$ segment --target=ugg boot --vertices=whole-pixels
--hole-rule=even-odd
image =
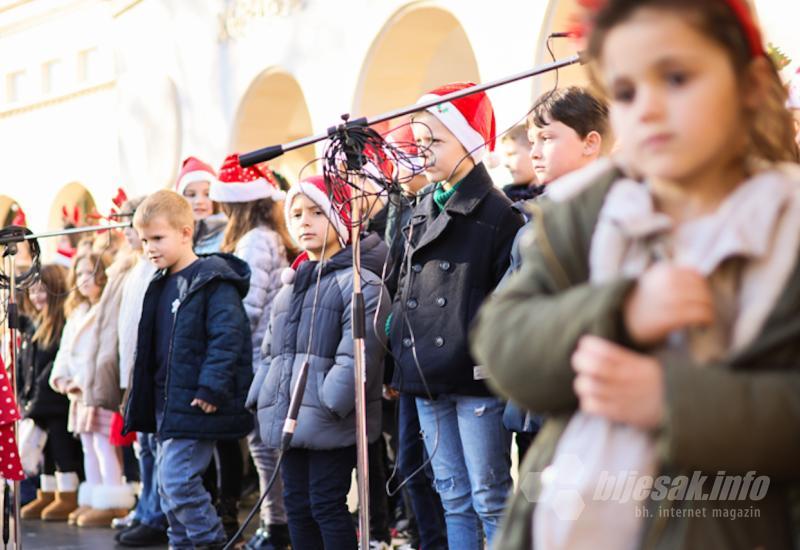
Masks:
[[[76,473],[72,472],[57,472],[55,476],[56,484],[57,488],[55,496],[55,501],[44,509],[41,516],[42,520],[47,521],[66,521],[71,513],[78,508],[78,478]]]
[[[42,515],[42,511],[54,501],[56,488],[56,480],[54,476],[46,475],[40,476],[40,488],[37,492],[37,497],[19,510],[21,519],[40,519]]]
[[[135,497],[130,487],[126,484],[120,485],[100,485],[93,491],[91,505],[92,509],[79,517],[76,524],[81,527],[111,527],[111,521],[116,518],[124,517],[135,504]]]
[[[88,481],[80,484],[78,490],[77,501],[78,507],[68,515],[68,525],[76,525],[78,520],[81,515],[91,510],[92,495],[97,485],[89,484]]]

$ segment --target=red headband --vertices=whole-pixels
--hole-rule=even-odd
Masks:
[[[748,44],[751,55],[755,58],[766,55],[763,45],[760,31],[754,20],[750,10],[747,5],[745,0],[723,0],[731,10],[740,25]],[[607,0],[579,0],[579,3],[585,8],[591,12],[595,12],[602,8],[605,4]],[[582,22],[578,21],[574,21],[570,31],[571,35],[582,36],[588,34],[588,30]]]

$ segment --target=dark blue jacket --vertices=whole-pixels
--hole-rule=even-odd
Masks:
[[[515,235],[524,220],[500,190],[496,189],[483,164],[479,163],[464,178],[441,212],[433,199],[434,193],[428,193],[415,208],[408,224],[403,230],[412,248],[400,267],[397,292],[393,301],[390,332],[390,345],[395,363],[392,385],[400,391],[419,396],[428,394],[490,395],[483,372],[470,354],[467,338],[469,325],[486,297],[491,293],[508,268],[510,250]]]
[[[252,378],[252,352],[249,326],[242,302],[249,289],[250,270],[245,262],[229,254],[216,254],[200,258],[201,266],[182,297],[173,324],[165,393],[165,413],[160,426],[156,427],[154,385],[155,369],[153,331],[159,298],[166,279],[166,271],[157,272],[145,295],[139,329],[136,357],[129,395],[126,403],[124,431],[157,432],[162,439],[177,438],[214,440],[241,438],[253,429],[253,416],[245,407],[245,401]],[[189,405],[195,397],[206,395],[221,404],[216,412],[209,414]]]
[[[257,411],[262,440],[270,447],[278,448],[293,389],[303,362],[308,359],[309,371],[291,447],[315,449],[333,449],[355,445],[355,386],[351,310],[353,286],[352,247],[348,246],[323,263],[307,261],[298,267],[293,283],[282,288],[272,305],[271,322],[262,347],[263,363],[259,368],[250,391],[248,406]],[[381,434],[381,403],[385,336],[384,327],[389,308],[389,296],[381,283],[380,276],[387,254],[387,247],[374,232],[361,240],[361,271],[366,322],[365,347],[367,434],[370,441],[375,441]],[[315,287],[319,275],[319,291]],[[315,294],[318,302],[314,308]]]

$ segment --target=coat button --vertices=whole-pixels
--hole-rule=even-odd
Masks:
[[[445,307],[447,303],[447,301],[444,297],[440,297],[436,299],[436,304],[440,307]]]
[[[442,347],[444,344],[444,339],[441,337],[436,337],[433,342],[436,347]]]
[[[439,264],[440,269],[444,271],[449,271],[451,266],[450,262],[445,260],[446,261],[441,261]]]
[[[408,308],[412,310],[417,308],[418,307],[418,303],[416,299],[412,298],[407,300],[406,304]]]
[[[402,341],[402,343],[403,347],[408,348],[410,348],[412,345],[412,340],[409,338],[404,338]]]
[[[417,263],[414,263],[411,268],[413,272],[418,273],[420,273],[422,270],[422,265]]]

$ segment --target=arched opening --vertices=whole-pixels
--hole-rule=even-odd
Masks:
[[[542,25],[539,43],[541,45],[536,53],[535,62],[537,66],[551,62],[552,58],[547,50],[547,38],[551,33],[568,31],[572,22],[572,17],[583,10],[577,0],[550,0]],[[561,69],[557,73],[557,83],[559,87],[565,87],[573,85],[584,86],[589,84],[586,68],[578,63]],[[581,46],[573,38],[553,38],[550,43],[553,54],[557,62],[577,54]],[[533,79],[533,102],[542,94],[556,86],[556,72],[554,71]]]
[[[375,115],[416,101],[422,94],[440,85],[456,81],[479,81],[480,77],[474,51],[462,26],[452,13],[441,8],[423,4],[413,4],[399,9],[386,23],[373,41],[362,68],[354,99],[353,113],[357,115]]]
[[[304,95],[297,81],[290,74],[278,69],[268,69],[257,76],[247,90],[238,108],[234,123],[231,144],[232,151],[245,152],[262,147],[284,143],[310,135],[312,131],[311,120]],[[278,170],[293,183],[304,166],[315,158],[314,147],[305,147],[287,153],[271,162],[271,166]],[[316,168],[312,165],[303,170],[303,176],[314,174]]]

